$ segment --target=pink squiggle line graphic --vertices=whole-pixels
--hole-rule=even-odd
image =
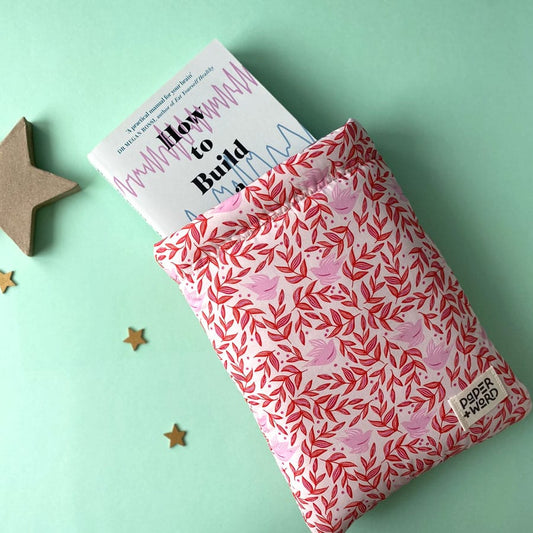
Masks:
[[[160,172],[164,173],[174,160],[179,161],[183,159],[191,160],[192,156],[186,145],[192,146],[200,133],[207,131],[211,133],[214,129],[210,123],[221,117],[222,111],[239,105],[236,95],[252,94],[252,86],[257,86],[259,82],[243,67],[230,62],[233,73],[224,68],[223,70],[227,82],[222,83],[222,87],[213,83],[214,96],[194,107],[203,114],[204,118],[192,123],[190,132],[181,139],[179,143],[168,149],[162,145],[155,150],[147,145],[139,154],[143,162],[137,167],[128,172],[124,181],[114,176],[113,180],[116,187],[123,196],[130,195],[137,197],[136,188],[145,188],[143,176]],[[174,114],[173,119],[179,124],[185,122]],[[190,117],[192,111],[185,106],[184,111]],[[157,134],[161,133],[160,129],[155,127]]]

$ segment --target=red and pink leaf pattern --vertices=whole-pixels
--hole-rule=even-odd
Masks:
[[[530,396],[488,339],[451,270],[420,225],[408,201],[363,128],[353,120],[256,180],[242,191],[235,211],[212,209],[154,246],[157,261],[178,284],[208,335],[223,364],[251,408],[312,532],[343,533],[350,523],[409,480],[469,446],[491,436],[524,417],[531,410]],[[507,387],[508,398],[464,432],[447,401],[492,365]]]

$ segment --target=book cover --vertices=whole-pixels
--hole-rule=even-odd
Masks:
[[[316,140],[252,75],[221,43],[215,40],[161,88],[98,145],[88,156],[91,163],[125,198],[162,237],[179,229],[198,215],[215,206],[288,157],[302,150]]]

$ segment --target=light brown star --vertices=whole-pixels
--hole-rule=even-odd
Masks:
[[[5,273],[4,274],[1,270],[0,273],[0,289],[2,293],[5,293],[8,287],[17,286],[14,282],[11,278],[11,277],[14,272],[12,271]]]
[[[128,328],[129,336],[122,342],[130,343],[135,352],[140,344],[146,344],[147,342],[143,337],[144,329],[136,331],[132,328]]]
[[[36,210],[41,207],[75,192],[79,189],[79,184],[45,171],[34,166],[33,144],[31,130],[31,124],[23,117],[2,142],[0,146],[0,227],[19,247],[26,255],[33,255],[33,240]]]
[[[170,446],[171,448],[177,445],[185,446],[184,437],[186,433],[185,431],[180,431],[177,425],[178,424],[174,424],[172,431],[164,434],[170,441]]]

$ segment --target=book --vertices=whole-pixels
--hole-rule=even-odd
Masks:
[[[228,198],[274,166],[307,147],[315,139],[218,40],[214,40],[183,69],[164,85],[92,150],[88,156],[90,162],[162,237],[180,229],[192,219]]]

